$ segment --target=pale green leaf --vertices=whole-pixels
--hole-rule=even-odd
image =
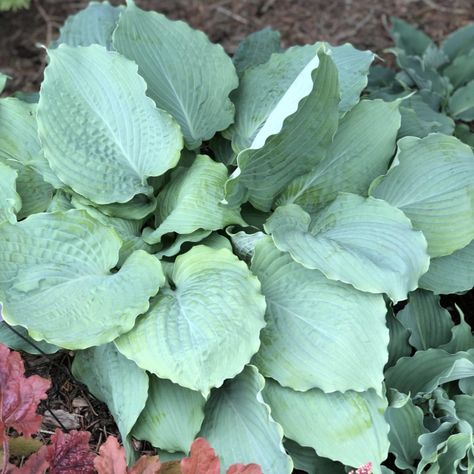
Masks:
[[[460,320],[459,324],[454,326],[451,330],[451,337],[450,341],[445,344],[441,345],[439,348],[444,350],[452,354],[461,351],[466,351],[474,347],[474,335],[471,327],[466,321],[463,313],[460,308],[456,306],[459,316]]]
[[[22,202],[20,197],[16,190],[16,185],[18,174],[16,170],[5,164],[0,161],[0,225],[4,222],[8,222],[12,224],[16,223],[16,215],[21,208]]]
[[[224,196],[224,184],[227,178],[227,168],[221,163],[217,163],[205,155],[198,155],[190,168],[178,167],[172,174],[172,179],[162,190],[158,196],[157,213],[156,218],[159,224],[156,230],[148,229],[144,236],[145,240],[151,244],[160,242],[163,235],[173,232],[180,234],[190,234],[199,229],[208,230],[217,230],[225,227],[230,224],[245,224],[240,215],[239,207],[229,207],[221,203]]]
[[[129,463],[133,458],[133,447],[131,441],[131,432],[134,425],[145,406],[147,399],[149,384],[148,375],[133,362],[123,356],[112,343],[77,352],[72,365],[72,372],[75,378],[86,385],[90,393],[107,405],[117,425],[127,452]]]
[[[395,43],[396,47],[402,49],[405,54],[421,56],[429,46],[433,44],[432,40],[425,33],[399,18],[393,17],[391,19],[392,26],[390,33]]]
[[[43,340],[70,349],[80,349],[109,342],[119,335],[131,329],[137,316],[148,309],[150,299],[164,282],[164,278],[159,260],[143,251],[135,251],[124,263],[119,272],[110,272],[117,264],[121,242],[115,232],[99,223],[83,211],[72,210],[64,213],[36,214],[14,225],[6,224],[0,226],[0,297],[4,304],[3,310],[4,318],[9,324],[25,326],[34,340]]]
[[[389,427],[383,416],[388,403],[372,390],[360,393],[351,391],[326,394],[316,388],[305,392],[298,392],[282,387],[276,382],[268,379],[263,394],[271,408],[271,412],[276,421],[282,425],[285,435],[302,446],[312,447],[318,455],[355,467],[365,464],[369,461],[373,463],[374,474],[380,474],[380,463],[387,457],[389,445],[388,436]]]
[[[389,359],[387,363],[387,367],[393,366],[399,358],[410,355],[412,351],[412,347],[409,345],[408,340],[410,333],[395,316],[392,307],[389,307],[386,317],[387,326],[389,330],[389,342],[388,347]]]
[[[474,120],[474,80],[472,80],[465,85],[465,86],[458,89],[452,95],[449,100],[449,110],[454,119],[465,121],[468,122]]]
[[[26,352],[28,353],[37,355],[42,354],[51,354],[56,352],[60,349],[58,347],[43,341],[35,341],[29,336],[27,330],[20,326],[11,326],[0,319],[0,343],[5,345],[13,350]]]
[[[234,107],[228,97],[231,91],[237,87],[238,81],[234,66],[220,45],[213,44],[202,32],[194,30],[182,21],[172,21],[157,12],[145,12],[134,5],[133,1],[128,0],[126,10],[121,14],[118,26],[114,33],[113,44],[118,51],[138,64],[139,72],[147,82],[149,95],[157,105],[167,111],[177,120],[183,132],[186,145],[189,149],[197,149],[203,140],[208,140],[218,131],[226,129],[234,120]]]
[[[472,50],[473,46],[474,38],[474,24],[469,24],[465,26],[458,29],[447,36],[442,43],[442,49],[448,56],[452,60],[457,56],[467,53]]]
[[[160,379],[154,375],[150,375],[150,384],[147,402],[133,429],[134,438],[148,441],[154,446],[172,452],[178,451],[187,452],[192,442],[200,430],[204,415],[205,398],[199,393],[174,384],[168,380]]]
[[[98,44],[111,50],[112,37],[112,33],[117,24],[119,16],[124,7],[122,6],[116,7],[111,5],[106,1],[100,3],[93,1],[85,8],[74,15],[70,15],[60,30],[60,36],[52,45],[54,48],[60,44],[65,43],[71,46],[88,46],[92,44]]]
[[[249,263],[253,256],[255,252],[255,247],[258,242],[266,236],[263,232],[250,229],[254,231],[253,233],[250,232],[248,233],[244,231],[236,231],[235,227],[234,226],[226,228],[226,232],[231,240],[233,249],[235,253],[239,256],[239,258]]]
[[[451,337],[451,329],[453,326],[453,322],[449,312],[440,305],[439,298],[430,292],[422,290],[418,290],[409,294],[409,302],[397,315],[397,320],[401,322],[405,328],[409,330],[411,334],[409,340],[410,344],[417,350],[425,350],[431,348],[436,348],[449,341]]]
[[[267,211],[271,208],[274,199],[294,178],[310,170],[323,159],[337,127],[339,92],[337,67],[321,46],[308,49],[301,49],[292,54],[292,49],[283,54],[274,54],[266,64],[250,69],[243,79],[239,95],[236,99],[237,114],[233,142],[234,149],[242,148],[234,142],[239,139],[248,147],[240,152],[237,158],[238,167],[226,184],[226,200],[230,203],[241,203],[249,200],[256,209]],[[290,72],[289,78],[281,79],[286,69]],[[276,85],[272,75],[278,77]],[[254,100],[262,95],[261,100]]]
[[[138,74],[137,65],[118,54],[98,45],[83,47],[73,47],[63,44],[57,48],[49,50],[49,63],[45,71],[45,78],[42,84],[38,109],[38,131],[48,163],[61,180],[76,192],[99,204],[125,203],[138,194],[151,195],[152,189],[146,179],[151,176],[159,176],[177,164],[182,146],[182,138],[178,126],[171,116],[156,107],[152,100],[145,95],[146,83]]]
[[[453,433],[448,439],[446,445],[446,450],[441,453],[438,458],[439,474],[452,474],[458,471],[461,462],[466,456],[469,450],[472,454],[474,451],[474,445],[473,434],[472,433]]]
[[[233,63],[240,77],[248,68],[262,64],[268,61],[272,53],[279,52],[281,51],[280,40],[280,33],[268,27],[253,33],[246,37],[238,46],[233,57]]]
[[[336,200],[313,218],[298,206],[293,204],[277,208],[265,225],[267,232],[271,233],[276,245],[280,250],[289,252],[295,260],[308,268],[321,270],[327,278],[352,284],[357,289],[373,293],[387,293],[393,301],[405,300],[408,292],[416,288],[419,277],[428,270],[429,260],[426,250],[426,242],[421,232],[413,230],[410,222],[402,212],[381,200],[361,197],[353,194],[341,193]]]
[[[199,244],[186,253],[177,257],[169,281],[171,288],[163,288],[157,296],[149,312],[139,318],[133,330],[116,340],[117,346],[122,353],[133,360],[141,367],[155,374],[159,377],[168,379],[184,387],[200,391],[207,397],[211,388],[221,386],[225,379],[236,376],[260,346],[259,333],[264,325],[265,300],[260,291],[260,284],[243,263],[227,249],[215,250]]]
[[[374,197],[383,199],[402,210],[413,223],[414,228],[422,231],[428,242],[428,251],[431,257],[437,257],[448,255],[465,246],[474,239],[474,154],[471,148],[453,137],[437,134],[432,134],[424,138],[405,137],[398,142],[399,149],[395,164],[384,177],[376,180],[371,187],[371,193]]]
[[[353,108],[341,121],[333,141],[329,148],[326,158],[322,161],[308,174],[296,178],[279,197],[276,201],[278,205],[291,203],[298,204],[310,213],[317,211],[336,198],[337,194],[343,191],[363,195],[367,195],[370,183],[379,175],[385,173],[395,150],[397,133],[400,126],[400,114],[398,110],[398,101],[389,103],[378,100],[364,100]]]
[[[226,381],[222,387],[212,392],[205,408],[205,416],[200,435],[208,441],[219,455],[221,463],[221,473],[223,474],[229,466],[235,463],[241,463],[246,464],[255,463],[260,465],[264,473],[291,474],[293,466],[291,460],[284,450],[282,443],[283,432],[280,426],[275,422],[270,414],[270,410],[263,400],[261,394],[265,382],[254,366],[247,366],[236,378]]]
[[[189,234],[177,235],[174,241],[169,245],[164,245],[162,249],[155,253],[155,256],[160,259],[163,257],[172,257],[178,254],[186,244],[190,244],[203,241],[207,237],[211,234],[211,231],[199,229]]]
[[[318,271],[310,270],[295,262],[288,254],[280,252],[274,245],[271,238],[267,237],[257,243],[251,269],[261,282],[262,290],[267,302],[266,325],[261,334],[262,346],[253,360],[263,375],[277,380],[281,385],[302,391],[317,387],[325,392],[352,390],[362,391],[372,388],[380,392],[383,379],[383,369],[387,359],[388,331],[385,324],[386,309],[382,295],[363,293],[348,285],[328,279]]]

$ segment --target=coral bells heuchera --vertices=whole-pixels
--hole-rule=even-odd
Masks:
[[[360,467],[356,470],[352,470],[347,474],[371,474],[373,473],[372,468],[372,463],[370,462]]]

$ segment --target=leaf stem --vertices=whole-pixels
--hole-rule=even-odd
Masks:
[[[6,474],[7,472],[9,461],[9,442],[8,438],[4,432],[3,451],[3,461],[2,474]]]

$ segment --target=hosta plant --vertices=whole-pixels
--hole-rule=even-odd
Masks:
[[[313,473],[344,473],[353,470],[390,473],[389,451],[406,472],[452,472],[445,469],[464,469],[471,461],[472,420],[466,412],[441,437],[436,428],[445,423],[437,409],[418,422],[440,442],[428,451],[417,445],[407,461],[405,444],[414,440],[395,435],[395,417],[404,419],[406,406],[426,412],[439,394],[449,406],[456,397],[472,397],[470,326],[444,322],[449,333],[431,335],[431,325],[438,324],[438,294],[466,292],[474,286],[474,155],[472,149],[455,137],[440,133],[399,136],[405,99],[362,98],[374,54],[346,45],[335,46],[322,42],[282,50],[277,33],[267,28],[244,39],[232,61],[222,48],[182,22],[171,21],[159,13],[142,11],[131,1],[123,7],[94,3],[67,21],[58,39],[47,49],[48,63],[39,96],[8,97],[0,101],[1,222],[0,229],[0,299],[4,305],[0,337],[12,347],[24,348],[30,340],[36,351],[75,350],[73,374],[110,407],[131,463],[135,462],[131,438],[149,441],[164,459],[185,457],[194,438],[203,436],[217,450],[222,474],[234,463],[259,464],[265,474],[289,474],[294,467]],[[445,358],[447,363],[426,382],[416,375],[420,361],[429,365],[432,359]],[[455,458],[443,455],[456,445]]]

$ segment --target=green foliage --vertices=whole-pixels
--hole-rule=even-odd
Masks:
[[[29,8],[30,4],[30,0],[0,0],[0,11],[6,11],[11,10],[15,11],[19,9],[22,9]]]
[[[67,21],[58,40],[48,49],[49,61],[38,99],[21,97],[0,99],[0,300],[3,305],[0,341],[30,351],[77,350],[72,372],[109,406],[118,426],[131,464],[134,458],[131,437],[147,440],[165,457],[185,457],[194,438],[204,436],[217,449],[223,472],[237,462],[261,464],[264,473],[287,474],[296,466],[310,472],[393,472],[383,464],[391,452],[404,473],[469,473],[473,464],[474,337],[467,321],[440,306],[440,295],[469,291],[474,285],[474,157],[467,123],[472,117],[472,27],[451,34],[439,48],[425,35],[397,19],[393,30],[400,73],[371,65],[375,55],[349,45],[335,46],[324,43],[281,49],[278,33],[266,28],[243,41],[232,61],[221,48],[185,24],[138,8],[130,0],[125,8],[95,3]],[[402,310],[394,303],[407,300]]]

